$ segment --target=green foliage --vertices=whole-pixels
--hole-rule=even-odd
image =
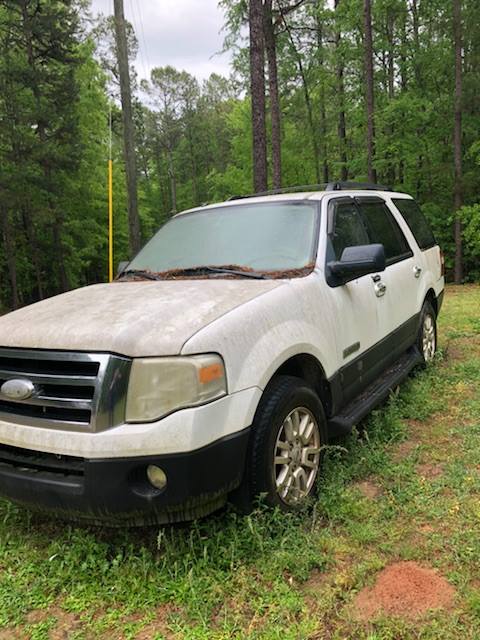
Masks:
[[[3,233],[0,247],[0,311],[72,288],[107,278],[107,165],[109,141],[109,111],[112,110],[114,176],[115,262],[129,258],[121,115],[119,105],[112,18],[100,18],[92,25],[84,21],[86,2],[45,0],[38,12],[36,0],[8,0],[0,5],[0,221]],[[139,202],[143,241],[147,240],[173,212],[253,190],[248,48],[245,28],[249,6],[245,0],[222,0],[226,30],[225,46],[234,51],[233,80],[214,75],[201,84],[185,71],[164,67],[153,69],[150,80],[139,87],[134,79]],[[453,265],[453,52],[451,3],[446,0],[413,3],[402,0],[374,0],[373,14],[376,156],[377,180],[412,194],[420,202],[445,253],[448,276]],[[366,171],[362,1],[340,0],[335,11],[327,1],[282,4],[284,16],[279,13],[279,1],[273,1],[282,121],[282,159],[284,187],[316,183],[317,167],[333,181],[341,177],[343,147],[338,132],[340,111],[344,112],[346,127],[345,153],[349,180],[365,180]],[[463,170],[464,207],[460,213],[463,222],[465,275],[468,280],[478,280],[480,259],[478,216],[480,145],[478,138],[480,115],[479,89],[480,33],[475,0],[463,0],[464,29]],[[132,68],[138,45],[131,25],[128,29]],[[338,86],[339,69],[343,79],[343,93]],[[307,93],[311,104],[311,121],[306,103]]]
[[[472,274],[472,279],[480,280],[480,204],[476,204],[469,206],[465,206],[461,208],[458,214],[463,223],[463,235],[465,242],[465,250],[475,266]]]

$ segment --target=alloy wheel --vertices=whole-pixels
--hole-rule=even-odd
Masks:
[[[287,416],[280,427],[276,441],[274,452],[274,469],[276,486],[278,495],[283,502],[290,506],[297,505],[311,493],[317,477],[320,461],[320,433],[317,421],[311,412],[302,406],[292,410]]]

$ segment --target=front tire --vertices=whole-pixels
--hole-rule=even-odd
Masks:
[[[245,479],[249,486],[250,498],[263,494],[268,505],[276,506],[285,511],[296,511],[304,508],[315,494],[323,456],[323,448],[327,441],[326,434],[326,419],[320,399],[313,389],[304,381],[298,378],[287,376],[278,376],[270,384],[265,391],[256,413],[253,426],[247,475]]]

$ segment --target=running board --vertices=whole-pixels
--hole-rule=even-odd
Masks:
[[[406,352],[391,366],[386,370],[358,396],[345,407],[339,413],[328,420],[328,433],[330,438],[349,434],[354,426],[358,424],[368,413],[388,397],[392,391],[407,377],[414,367],[422,363],[423,359],[418,349],[415,345]]]

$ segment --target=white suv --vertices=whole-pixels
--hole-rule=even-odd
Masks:
[[[161,522],[189,519],[214,511],[234,492],[238,501],[248,505],[257,494],[266,494],[266,501],[287,510],[302,507],[315,491],[324,446],[330,436],[348,432],[419,363],[432,359],[436,348],[436,319],[442,300],[444,285],[441,251],[413,198],[373,185],[332,183],[323,190],[234,199],[182,213],[169,220],[112,284],[100,284],[61,294],[0,318],[0,496],[64,516],[111,524]]]

